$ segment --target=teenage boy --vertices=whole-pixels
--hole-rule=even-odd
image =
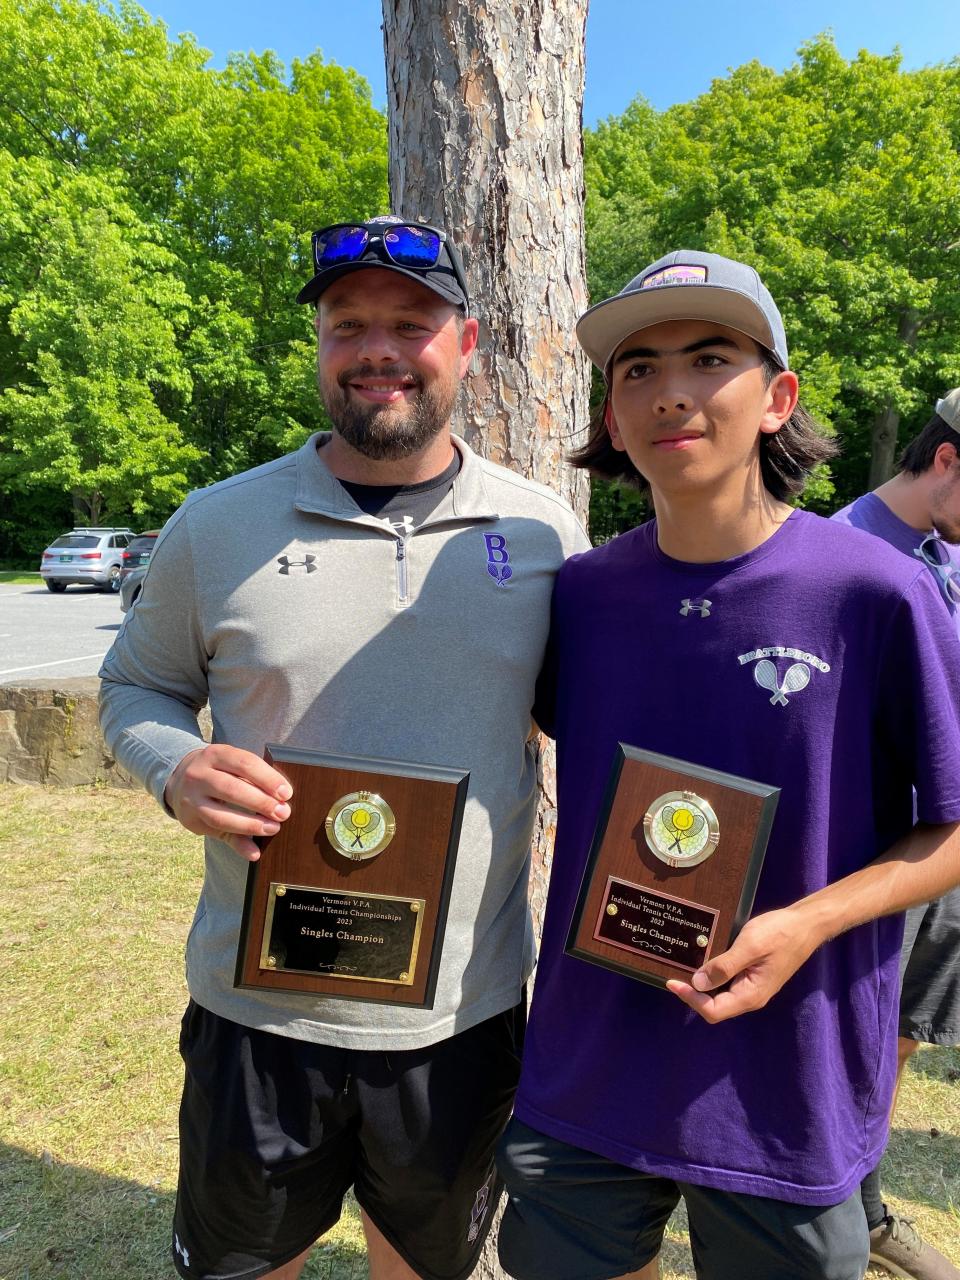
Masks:
[[[544,654],[553,579],[565,555],[589,545],[568,506],[548,490],[481,459],[450,434],[450,415],[478,336],[459,259],[444,231],[390,216],[326,228],[313,236],[315,274],[297,300],[316,305],[319,385],[334,431],[312,436],[297,452],[193,495],[169,522],[155,548],[142,594],[103,664],[102,721],[109,746],[189,830],[206,836],[206,875],[187,949],[188,1006],[180,1040],[186,1071],[181,1117],[181,1166],[174,1226],[174,1262],[181,1276],[296,1280],[312,1243],[339,1219],[344,1193],[353,1184],[363,1215],[372,1280],[455,1280],[473,1269],[499,1192],[492,1152],[512,1106],[523,1023],[522,987],[533,960],[526,896],[530,833],[536,804],[536,761],[528,740],[535,681]],[[247,864],[298,804],[284,778],[260,757],[269,741],[342,754],[464,767],[470,778],[434,1008],[400,1007],[236,987],[233,980]],[[204,747],[195,713],[209,700],[216,743]]]
[[[578,463],[645,481],[657,518],[566,564],[557,581],[548,659],[534,714],[558,742],[559,828],[533,1009],[515,1115],[500,1149],[510,1200],[499,1246],[504,1267],[522,1280],[590,1280],[651,1274],[667,1220],[681,1195],[686,1199],[694,1261],[703,1280],[861,1280],[869,1245],[858,1183],[883,1150],[896,1064],[897,965],[904,908],[941,894],[960,879],[960,676],[942,657],[957,644],[928,573],[876,540],[788,505],[810,468],[833,450],[800,408],[779,311],[752,268],[716,255],[682,250],[661,259],[580,319],[577,337],[607,379],[607,398]],[[776,786],[781,795],[752,917],[728,951],[659,989],[564,955],[564,943],[618,741]],[[916,786],[920,825],[913,826],[912,787]]]
[[[932,417],[901,455],[897,474],[872,493],[866,493],[832,518],[886,540],[905,555],[926,562],[937,585],[942,602],[960,633],[960,434],[960,391],[957,387],[937,402]],[[902,984],[899,1017],[897,1090],[906,1063],[921,1043],[953,1046],[960,1041],[960,891],[960,887],[933,902],[908,911],[901,955]],[[870,1261],[889,1267],[895,1274],[915,1280],[960,1280],[960,1271],[922,1238],[911,1220],[889,1211],[882,1197],[879,1165],[862,1181],[861,1192],[870,1232]]]

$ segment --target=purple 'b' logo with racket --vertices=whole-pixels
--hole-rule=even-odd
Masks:
[[[508,579],[512,577],[513,571],[509,564],[509,556],[506,545],[506,540],[504,535],[484,533],[484,538],[487,554],[487,571],[494,579],[499,587],[504,587]]]

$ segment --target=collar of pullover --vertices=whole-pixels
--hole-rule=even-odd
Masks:
[[[311,435],[296,455],[297,479],[295,505],[298,510],[361,523],[372,523],[379,526],[382,522],[363,513],[327,466],[318,445],[326,437],[324,432]],[[458,436],[451,436],[452,443],[461,455],[462,465],[450,491],[432,513],[427,524],[452,519],[497,519],[498,513],[487,492],[481,459]]]

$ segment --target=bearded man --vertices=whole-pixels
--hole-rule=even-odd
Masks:
[[[180,1041],[186,1069],[181,1115],[181,1165],[172,1256],[180,1276],[296,1280],[314,1242],[337,1221],[349,1186],[361,1206],[373,1280],[453,1280],[473,1270],[499,1191],[492,1152],[512,1106],[524,1023],[524,986],[534,955],[525,894],[537,784],[529,714],[546,641],[553,579],[566,556],[589,545],[571,510],[553,493],[479,457],[451,433],[450,416],[479,335],[459,257],[445,231],[391,216],[326,227],[313,235],[315,274],[297,300],[316,305],[319,387],[333,430],[311,436],[297,452],[193,494],[163,529],[138,601],[103,665],[102,722],[110,750],[189,831],[205,836],[205,879],[187,949],[188,1004]],[[233,986],[248,859],[259,857],[257,840],[276,834],[298,804],[287,780],[261,758],[268,742],[332,753],[463,767],[471,775],[432,1009]],[[205,746],[195,717],[205,701],[211,708],[215,741]]]

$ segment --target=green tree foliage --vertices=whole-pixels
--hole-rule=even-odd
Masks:
[[[163,520],[189,488],[270,458],[302,441],[323,419],[313,385],[310,316],[293,304],[295,292],[310,273],[308,236],[315,225],[386,209],[386,129],[362,78],[313,54],[288,70],[270,53],[232,58],[225,71],[215,71],[191,36],[170,40],[166,27],[126,0],[115,7],[77,0],[0,0],[0,493],[7,508],[0,524],[0,557],[35,557],[38,532],[72,517],[149,525]]]
[[[588,267],[593,298],[617,291],[643,264],[676,247],[702,248],[740,258],[755,265],[781,306],[806,406],[841,435],[844,457],[812,483],[805,501],[830,510],[889,474],[898,422],[901,444],[926,422],[936,398],[960,378],[960,64],[904,72],[897,54],[881,57],[865,52],[847,62],[826,35],[802,47],[798,63],[781,75],[755,62],[741,67],[693,102],[658,113],[640,99],[586,137]]]

